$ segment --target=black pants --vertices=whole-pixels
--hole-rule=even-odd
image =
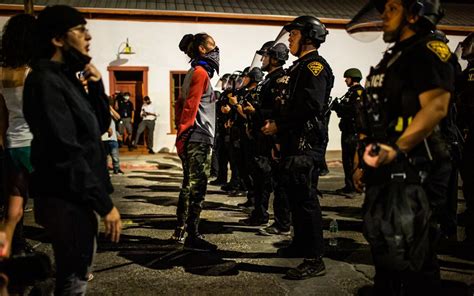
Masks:
[[[354,168],[354,156],[356,151],[357,143],[356,134],[354,133],[346,132],[342,131],[341,136],[342,161],[343,163],[345,187],[351,190],[354,190],[354,185],[352,179],[352,175]]]
[[[296,155],[294,156],[287,156],[282,159],[282,169],[283,185],[289,201],[291,211],[294,234],[292,245],[301,250],[302,254],[305,258],[318,258],[322,256],[324,252],[324,247],[322,223],[322,215],[320,205],[317,196],[317,189],[319,174],[319,164],[313,156],[305,155]]]
[[[267,220],[269,215],[268,213],[269,201],[271,193],[272,191],[274,194],[274,201],[273,206],[274,210],[275,224],[278,228],[284,231],[289,231],[291,222],[289,202],[284,189],[281,183],[280,168],[269,156],[256,156],[254,160],[252,168],[252,176],[254,183],[255,200],[254,209],[251,214],[252,218],[263,220]]]
[[[440,287],[440,271],[436,253],[439,237],[439,229],[438,225],[444,207],[446,207],[446,197],[448,193],[449,178],[453,168],[448,160],[433,163],[429,171],[428,177],[421,187],[426,194],[432,214],[429,224],[428,239],[428,244],[426,247],[426,255],[419,271],[395,271],[382,268],[375,263],[376,271],[376,275],[374,279],[375,287],[375,295],[438,295]],[[366,198],[372,198],[367,194],[380,194],[375,190],[367,190]]]
[[[464,152],[460,170],[461,177],[463,182],[463,192],[464,198],[466,202],[466,219],[465,223],[466,231],[466,237],[471,240],[474,240],[474,178],[474,137],[469,134],[464,146]]]
[[[36,222],[44,227],[51,238],[56,264],[56,290],[55,295],[84,295],[87,285],[87,275],[91,268],[96,248],[96,239],[98,231],[98,219],[92,209],[74,204],[70,202],[60,199],[38,197],[35,201],[35,214]]]
[[[229,151],[226,146],[225,137],[226,139],[226,132],[227,131],[223,130],[218,132],[216,136],[215,147],[216,164],[212,164],[215,165],[217,173],[216,175],[218,180],[223,182],[227,182],[228,176]],[[211,173],[212,175],[212,170]]]

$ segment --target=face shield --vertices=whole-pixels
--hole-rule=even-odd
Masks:
[[[229,91],[231,91],[237,89],[236,85],[237,83],[238,78],[240,77],[241,71],[237,71],[230,75],[229,77],[225,82],[223,85],[223,89]]]
[[[265,50],[257,50],[252,60],[252,62],[250,66],[249,71],[256,67],[260,67],[262,66],[263,58],[266,52]]]
[[[379,38],[382,34],[382,23],[381,14],[373,2],[374,1],[370,1],[358,12],[346,26],[346,30],[349,35],[355,39],[359,41],[366,42],[371,42]]]
[[[242,75],[240,76],[236,79],[235,85],[235,89],[237,89],[237,90],[242,88],[246,86],[246,83],[248,79],[244,79],[248,76],[244,75],[243,77]]]
[[[474,59],[474,33],[471,33],[465,40],[460,43],[459,43],[458,47],[455,51],[459,51],[459,55],[461,59],[466,60],[470,60]]]

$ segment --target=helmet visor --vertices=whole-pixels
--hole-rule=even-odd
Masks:
[[[382,21],[380,13],[372,1],[370,1],[358,12],[346,26],[346,30],[350,36],[359,41],[366,42],[371,42],[379,38],[382,34]]]
[[[263,58],[266,53],[266,51],[258,50],[255,54],[254,56],[251,64],[249,70],[250,72],[253,68],[257,67],[261,67],[262,66]]]

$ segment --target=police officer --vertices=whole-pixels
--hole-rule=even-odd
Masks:
[[[325,271],[325,266],[322,259],[323,253],[323,241],[321,209],[316,195],[319,172],[324,158],[324,137],[327,127],[324,120],[324,114],[328,107],[329,94],[333,84],[334,78],[331,68],[324,58],[319,55],[318,49],[325,40],[328,32],[323,24],[316,18],[312,16],[301,16],[284,26],[284,30],[289,33],[289,47],[291,54],[298,58],[283,77],[279,81],[288,85],[281,99],[282,109],[280,117],[273,122],[268,120],[262,131],[268,135],[277,133],[280,143],[281,163],[283,170],[282,174],[285,178],[284,185],[290,203],[294,233],[293,241],[289,246],[278,250],[278,254],[283,257],[305,257],[303,263],[287,272],[287,277],[291,279],[305,279],[311,277],[323,275]]]
[[[227,94],[229,104],[231,108],[230,119],[229,119],[231,143],[231,159],[235,162],[235,166],[239,179],[238,186],[235,191],[230,192],[230,196],[246,196],[247,200],[243,203],[239,203],[238,206],[244,208],[249,208],[254,206],[254,200],[253,181],[250,172],[250,163],[253,161],[254,149],[253,139],[250,138],[248,133],[249,125],[249,116],[244,113],[244,108],[249,102],[253,100],[257,84],[263,79],[263,73],[260,68],[256,67],[253,68],[247,67],[239,78],[233,90]]]
[[[463,182],[463,192],[466,203],[466,211],[462,214],[466,229],[466,237],[465,242],[474,243],[474,185],[472,181],[474,178],[474,138],[473,134],[474,128],[474,122],[473,118],[474,110],[474,33],[471,33],[461,44],[462,51],[461,58],[468,61],[468,65],[462,73],[457,87],[458,99],[458,111],[459,127],[464,131],[465,137],[464,151],[460,171]]]
[[[257,51],[257,55],[261,56],[262,70],[268,72],[268,74],[263,82],[258,85],[256,91],[256,98],[253,104],[249,103],[243,110],[251,116],[252,125],[251,132],[251,136],[254,140],[255,146],[255,156],[252,162],[251,171],[254,183],[255,201],[254,209],[249,218],[239,221],[243,224],[253,226],[265,224],[268,222],[269,216],[267,211],[271,192],[274,191],[275,195],[274,203],[275,223],[268,227],[262,228],[261,233],[265,235],[280,234],[288,234],[290,229],[290,218],[288,200],[279,180],[280,175],[277,169],[277,165],[272,156],[272,150],[275,146],[276,142],[274,137],[265,135],[261,132],[261,128],[266,120],[275,120],[276,112],[277,80],[284,75],[283,66],[288,58],[289,51],[286,45],[279,43],[274,45],[274,41],[270,41],[265,43],[259,51]]]
[[[336,192],[347,194],[355,193],[354,185],[352,179],[352,175],[354,168],[354,157],[357,145],[356,116],[357,105],[364,88],[359,84],[362,78],[362,74],[360,70],[356,68],[350,68],[345,71],[343,76],[346,84],[349,88],[346,94],[340,99],[336,100],[332,108],[336,113],[340,119],[339,127],[341,131],[341,139],[342,157],[345,179],[345,186],[342,188],[337,190]]]
[[[383,39],[386,43],[394,43],[377,66],[372,68],[367,79],[365,100],[369,141],[380,143],[367,145],[363,157],[366,167],[365,177],[367,189],[364,205],[364,233],[371,246],[376,272],[375,279],[375,295],[403,295],[438,294],[440,277],[435,251],[436,239],[436,222],[432,219],[444,204],[451,170],[447,148],[438,126],[447,113],[454,82],[454,72],[449,60],[451,53],[446,43],[434,38],[431,32],[442,16],[438,0],[373,0],[372,4],[382,13]]]

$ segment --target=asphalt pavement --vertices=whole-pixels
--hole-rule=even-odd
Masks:
[[[283,259],[276,255],[277,248],[288,244],[292,237],[288,235],[270,236],[259,235],[258,228],[239,225],[238,221],[249,215],[236,205],[244,201],[246,197],[230,197],[215,186],[208,186],[200,230],[209,241],[218,245],[219,249],[214,253],[200,253],[184,251],[181,245],[169,241],[175,225],[175,214],[182,174],[180,161],[176,154],[160,153],[151,155],[136,153],[122,153],[121,161],[124,175],[111,175],[115,191],[111,197],[123,216],[124,228],[120,243],[114,244],[106,241],[101,234],[94,266],[94,279],[89,283],[88,295],[356,295],[370,295],[374,272],[369,247],[362,234],[361,206],[363,202],[363,195],[342,196],[335,193],[335,189],[343,187],[343,174],[339,153],[328,153],[328,160],[330,173],[320,179],[319,189],[324,193],[320,201],[322,206],[326,253],[324,260],[327,270],[326,276],[299,281],[288,280],[284,276],[288,268],[297,266],[302,259]],[[474,260],[459,242],[447,242],[441,251],[440,259],[443,282],[442,295],[474,295]],[[51,246],[43,230],[33,222],[33,213],[25,213],[26,236],[37,250],[51,254]],[[329,224],[334,218],[338,222],[337,247],[328,246]],[[463,211],[464,203],[460,198],[459,208]],[[459,226],[459,238],[463,237],[463,229]]]

